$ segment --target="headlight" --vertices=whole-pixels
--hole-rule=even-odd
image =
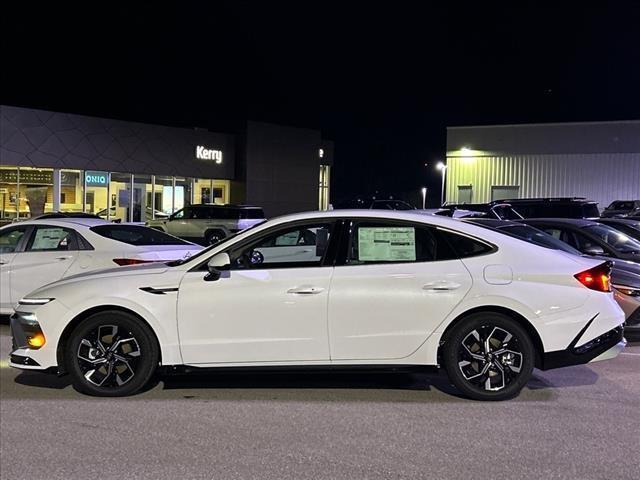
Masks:
[[[46,343],[46,339],[38,321],[35,313],[24,312],[16,311],[11,317],[11,329],[14,346],[18,348],[23,348],[27,347],[33,349],[39,349]]]
[[[43,305],[48,303],[54,300],[54,298],[22,298],[19,302],[18,301],[19,305]]]
[[[636,297],[640,296],[640,288],[632,287],[621,285],[613,285],[614,288],[620,292],[626,295]]]

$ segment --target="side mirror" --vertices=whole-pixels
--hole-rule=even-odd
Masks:
[[[228,253],[219,253],[210,258],[207,264],[208,274],[204,278],[205,281],[215,281],[219,279],[221,275],[223,270],[229,269],[231,263]]]
[[[605,252],[603,248],[597,245],[592,245],[581,250],[583,254],[592,255],[605,255]]]

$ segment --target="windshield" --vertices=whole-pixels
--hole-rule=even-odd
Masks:
[[[171,267],[181,265],[185,263],[189,263],[207,254],[212,250],[210,249],[216,248],[221,245],[228,242],[240,234],[246,232],[255,228],[261,225],[268,220],[264,220],[244,230],[237,232],[226,237],[202,250],[196,254],[186,258],[168,262],[166,264]]]
[[[136,246],[175,245],[190,245],[190,243],[176,237],[154,229],[146,227],[134,225],[109,224],[92,227],[89,229],[93,232],[103,237],[113,240]]]
[[[616,201],[609,205],[608,209],[615,210],[632,210],[636,207],[635,206],[633,201]]]
[[[506,234],[526,241],[542,247],[559,250],[576,255],[583,255],[578,250],[565,243],[542,231],[530,226],[524,225],[512,225],[504,227],[498,227],[499,231]]]
[[[628,236],[622,232],[609,226],[600,224],[584,227],[584,230],[592,234],[597,236],[619,253],[627,254],[640,253],[640,242]]]

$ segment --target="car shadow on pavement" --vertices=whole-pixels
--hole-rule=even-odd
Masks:
[[[132,397],[142,399],[188,399],[235,400],[336,401],[390,401],[415,402],[470,401],[453,387],[445,374],[434,369],[426,372],[314,372],[212,372],[189,374],[158,375],[143,392]],[[558,389],[596,384],[599,375],[585,365],[543,372],[535,370],[531,379],[516,401],[549,401],[556,397]],[[70,377],[34,372],[21,372],[13,379],[16,384],[34,388],[34,396],[43,391],[65,390],[64,396],[82,396],[71,388]],[[30,396],[28,392],[22,391],[19,397]],[[427,391],[433,395],[424,395]]]
[[[61,390],[71,385],[71,381],[69,375],[62,376],[58,376],[54,374],[50,374],[44,373],[23,371],[16,376],[14,380],[15,383],[26,386]]]

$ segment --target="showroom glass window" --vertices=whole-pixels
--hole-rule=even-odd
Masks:
[[[83,212],[83,207],[84,184],[83,177],[83,172],[79,170],[60,170],[60,211],[65,212]]]
[[[333,227],[333,223],[320,222],[282,228],[277,230],[231,253],[232,263],[232,269],[264,269],[317,267],[321,266],[329,244]]]
[[[151,175],[142,175],[136,174],[134,175],[133,192],[133,197],[132,202],[133,206],[132,219],[133,222],[145,222],[153,218],[152,201],[153,186]]]
[[[17,197],[18,218],[27,219],[41,215],[44,213],[53,211],[53,169],[43,169],[27,167],[19,167],[19,191]]]
[[[110,175],[110,187],[109,191],[110,199],[110,221],[128,222],[131,217],[132,201],[132,175],[128,173],[118,173],[112,172]]]
[[[17,167],[0,166],[0,220],[10,221],[16,218],[17,214],[17,204],[19,181],[19,172]]]
[[[84,176],[85,192],[84,196],[85,202],[85,212],[96,214],[105,219],[108,217],[107,209],[111,203],[109,192],[109,172],[103,171],[94,171],[86,170],[83,172]],[[112,207],[112,212],[114,211]]]
[[[170,176],[155,176],[155,189],[154,193],[155,197],[155,209],[167,214],[171,214],[180,209],[178,208],[174,208],[174,201],[173,190],[174,179]]]

